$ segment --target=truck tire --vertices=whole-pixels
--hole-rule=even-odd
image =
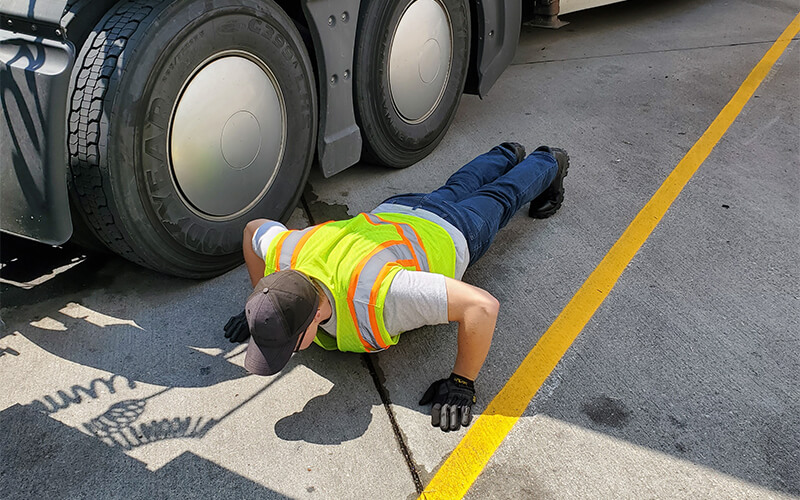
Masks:
[[[443,138],[453,119],[463,91],[468,68],[470,44],[470,10],[467,0],[385,0],[365,3],[360,16],[355,58],[355,81],[356,113],[364,140],[364,153],[367,158],[384,165],[399,168],[407,167],[428,155]]]
[[[110,10],[94,29],[80,52],[72,78],[68,140],[71,196],[91,230],[111,250],[134,262],[164,273],[183,277],[204,278],[221,274],[242,262],[241,239],[246,222],[257,217],[286,220],[299,199],[310,169],[317,126],[317,106],[312,66],[302,39],[290,18],[271,0],[183,0],[123,0]]]
[[[69,204],[73,228],[69,243],[79,246],[91,253],[100,254],[108,254],[109,250],[103,242],[99,239],[86,221],[82,216],[82,209],[76,205],[77,201],[71,195],[69,198]]]

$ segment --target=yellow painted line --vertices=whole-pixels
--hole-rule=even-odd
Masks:
[[[800,31],[799,13],[751,72],[742,85],[701,137],[689,151],[631,223],[530,352],[502,389],[489,404],[483,414],[477,419],[422,493],[420,499],[451,499],[463,497],[506,436],[511,430],[543,383],[613,288],[623,271],[646,240],[690,179],[720,140],[791,41]]]

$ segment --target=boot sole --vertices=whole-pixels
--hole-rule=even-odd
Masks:
[[[531,207],[529,211],[529,216],[536,219],[545,219],[550,217],[556,213],[560,208],[563,202],[564,196],[564,192],[563,179],[568,175],[569,161],[570,161],[568,153],[564,150],[559,148],[550,148],[560,166],[559,156],[563,159],[564,165],[563,170],[563,174],[558,184],[556,194],[545,201],[545,203],[549,202],[553,204],[553,206],[546,210],[535,210]],[[531,203],[534,203],[538,200],[535,200]]]

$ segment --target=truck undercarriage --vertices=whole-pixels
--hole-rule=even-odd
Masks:
[[[2,180],[1,230],[56,245],[72,237],[87,245],[107,248],[139,264],[173,275],[198,278],[220,274],[241,262],[241,236],[245,223],[254,218],[286,219],[298,201],[315,156],[325,177],[362,161],[403,168],[430,154],[447,131],[463,92],[485,95],[513,57],[520,29],[520,0],[412,0],[210,0],[86,0],[66,1],[6,0],[0,8],[0,95],[4,115],[0,125],[0,173]]]

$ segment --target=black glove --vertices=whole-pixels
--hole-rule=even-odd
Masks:
[[[431,424],[435,427],[439,426],[443,431],[458,430],[462,425],[466,427],[470,424],[472,417],[471,409],[476,400],[473,381],[452,373],[448,379],[442,379],[432,383],[420,400],[418,404],[423,405],[433,402],[431,410]]]
[[[224,327],[225,336],[232,343],[236,342],[240,343],[243,342],[249,338],[250,334],[249,328],[244,310],[241,313],[230,318]]]

